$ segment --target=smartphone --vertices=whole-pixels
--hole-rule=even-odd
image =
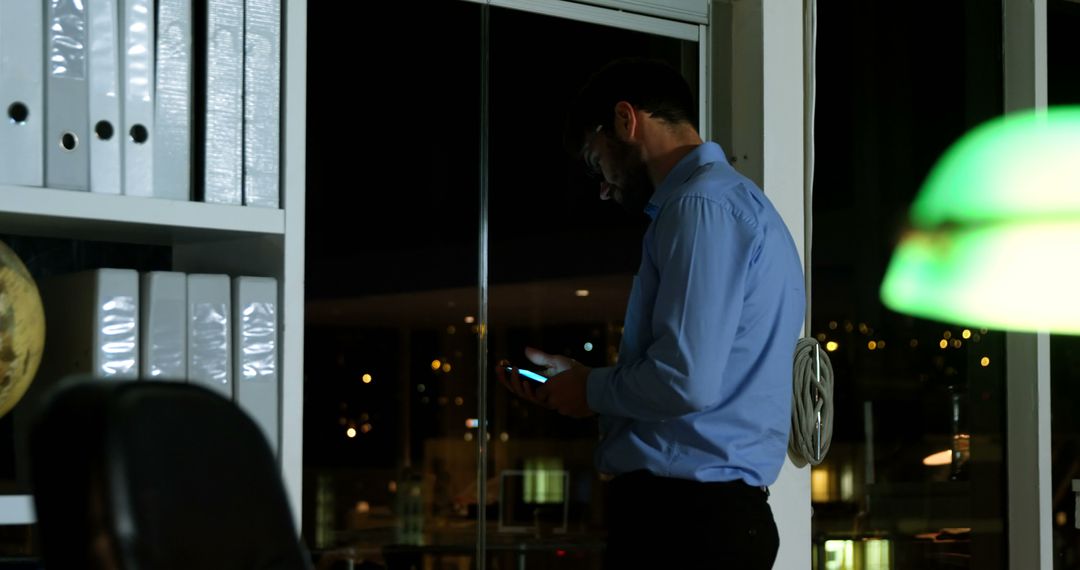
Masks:
[[[540,383],[545,383],[548,379],[547,377],[531,371],[519,368],[516,369],[521,377]],[[514,366],[505,366],[504,369],[508,375],[515,370]]]

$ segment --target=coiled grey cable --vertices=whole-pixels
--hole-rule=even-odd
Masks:
[[[816,339],[807,337],[798,340],[794,360],[792,422],[788,451],[792,462],[800,468],[808,464],[819,465],[828,452],[834,424],[833,407],[833,371],[826,351],[821,349]]]

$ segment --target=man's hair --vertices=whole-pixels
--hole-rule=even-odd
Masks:
[[[563,145],[573,157],[579,156],[587,134],[600,126],[609,133],[613,129],[615,103],[625,100],[635,107],[671,124],[688,123],[696,126],[697,110],[690,86],[680,73],[664,61],[644,58],[625,58],[610,62],[593,74],[570,104],[564,128]]]

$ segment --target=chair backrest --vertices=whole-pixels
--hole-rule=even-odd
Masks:
[[[276,461],[257,425],[238,406],[204,388],[182,383],[151,381],[123,382],[71,378],[46,400],[30,434],[31,481],[40,529],[41,548],[47,569],[157,570],[287,570],[311,568],[296,531]]]

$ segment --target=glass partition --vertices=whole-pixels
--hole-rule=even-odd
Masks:
[[[477,273],[479,260],[480,5],[464,2],[428,3],[419,11],[415,4],[395,2],[331,3],[310,2],[309,13],[307,258],[304,421],[304,533],[307,544],[323,555],[395,568],[421,567],[426,548],[451,561],[472,559],[476,548],[476,429],[468,424],[477,417]]]
[[[614,58],[629,56],[659,57],[680,69],[697,89],[697,44],[660,36],[505,9],[491,9],[491,151],[489,224],[490,232],[490,363],[503,359],[528,368],[523,351],[526,346],[569,356],[591,367],[615,363],[627,299],[640,259],[641,239],[648,220],[643,212],[629,213],[614,202],[599,201],[599,185],[588,179],[582,165],[568,156],[560,143],[565,106],[593,71]],[[592,462],[598,436],[597,419],[574,420],[522,401],[492,379],[488,394],[491,441],[487,480],[493,504],[487,539],[490,567],[599,568],[604,541],[604,486]]]

